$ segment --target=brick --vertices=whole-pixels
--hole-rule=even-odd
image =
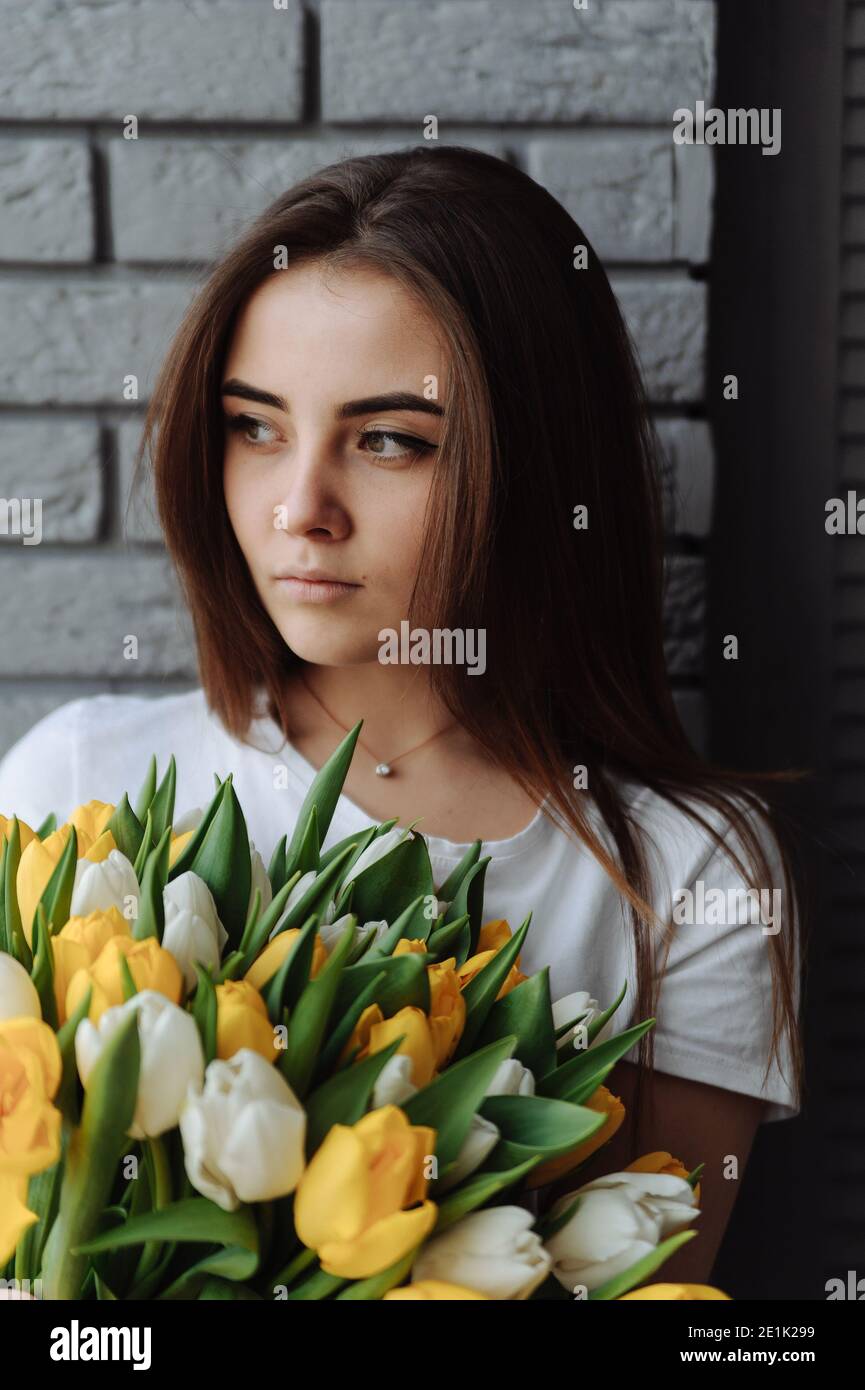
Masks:
[[[673,143],[668,135],[612,131],[531,141],[528,150],[527,171],[562,204],[586,234],[598,255],[605,260],[670,260],[673,256],[674,222],[673,189]]]
[[[0,355],[0,400],[36,405],[51,403],[104,403],[123,406],[123,377],[137,375],[141,400],[149,389],[171,336],[191,295],[192,281],[161,277],[132,283],[107,276],[66,280],[20,278],[0,281],[0,334],[4,349]]]
[[[371,120],[420,120],[429,113],[442,120],[647,123],[671,121],[674,109],[699,97],[709,98],[714,84],[714,6],[706,0],[593,0],[581,12],[561,0],[429,0],[321,0],[322,104],[325,120],[353,123]]]
[[[667,529],[674,534],[704,538],[710,533],[712,521],[714,475],[713,447],[708,422],[697,420],[661,418],[656,423],[658,438],[664,454],[662,474],[664,483],[664,507]]]
[[[705,623],[706,619],[705,562],[702,557],[675,554],[666,556],[666,584],[664,602],[664,647],[668,672],[671,678],[702,677],[705,657]]]
[[[135,454],[141,439],[143,420],[138,418],[121,424],[116,432],[116,457],[118,469],[118,491],[121,536],[127,541],[141,543],[158,543],[162,541],[162,534],[158,522],[149,471],[146,467],[139,475],[136,487],[132,487],[134,472]]]
[[[637,278],[613,275],[612,283],[639,354],[649,397],[654,402],[700,401],[704,393],[706,315],[706,291],[704,285],[686,278],[674,276]]]
[[[0,418],[0,496],[6,499],[17,498],[42,499],[41,528],[43,542],[81,542],[97,539],[103,508],[103,489],[98,426],[95,422],[48,417],[37,420],[21,420],[4,414]],[[3,546],[24,546],[20,537],[0,537]]]
[[[0,333],[6,333],[9,350],[0,354],[0,400],[31,405],[77,403],[123,405],[123,378],[131,373],[139,378],[139,401],[144,400],[169,342],[195,287],[190,278],[164,276],[127,282],[109,276],[61,282],[30,279],[0,281]],[[651,399],[662,403],[700,400],[703,388],[705,321],[705,286],[681,276],[636,277],[613,277],[613,285],[637,342]]]
[[[257,214],[299,180],[329,164],[354,155],[392,151],[400,142],[393,138],[375,139],[359,134],[353,137],[322,139],[263,139],[252,141],[173,139],[112,140],[108,146],[114,252],[119,261],[149,262],[167,260],[205,262],[221,254]],[[501,149],[488,141],[472,140],[465,142],[501,155]]]
[[[302,14],[299,0],[286,0],[288,9],[276,10],[271,3],[254,4],[245,0],[74,0],[59,6],[52,0],[0,0],[4,55],[0,76],[0,117],[16,119],[97,119],[122,121],[128,113],[143,119],[295,121],[302,113]]]
[[[195,669],[191,624],[181,604],[167,558],[160,554],[117,552],[66,554],[31,547],[16,554],[0,553],[0,592],[15,591],[18,601],[0,610],[0,677],[85,677],[91,680],[109,676],[146,680],[161,676],[190,678]],[[124,660],[124,637],[136,635],[140,651],[136,661]]]
[[[24,139],[2,138],[0,142],[0,221],[2,225],[1,253],[4,260],[64,263],[87,262],[93,258],[95,249],[89,149],[82,142],[57,139]]]
[[[714,149],[710,145],[673,145],[674,169],[674,192],[675,210],[673,244],[673,258],[691,263],[704,263],[709,259],[714,191]]]

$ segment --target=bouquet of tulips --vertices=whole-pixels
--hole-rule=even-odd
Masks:
[[[639,1286],[695,1231],[699,1170],[689,1173],[668,1154],[655,1154],[566,1194],[538,1218],[538,1189],[577,1169],[619,1127],[624,1110],[602,1081],[654,1020],[612,1036],[611,1019],[625,992],[602,1012],[587,993],[552,1002],[547,968],[526,977],[518,965],[530,918],[512,933],[507,921],[483,921],[484,857],[478,840],[444,884],[434,887],[426,842],[415,829],[375,824],[324,851],[322,847],[356,744],[358,724],[315,777],[290,840],[283,835],[267,868],[249,837],[231,776],[219,780],[210,806],[174,820],[176,762],[158,780],[155,757],[135,804],[87,802],[57,829],[52,815],[37,830],[0,817],[0,1269],[4,1287],[52,1299],[462,1299],[726,1297],[700,1286]]]

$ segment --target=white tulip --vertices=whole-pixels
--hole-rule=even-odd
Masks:
[[[318,934],[328,952],[332,951],[337,942],[344,932],[353,914],[345,914],[334,921],[330,922],[325,919],[319,927]]]
[[[194,871],[186,871],[168,882],[163,891],[164,917],[163,947],[172,954],[180,967],[188,991],[196,986],[195,962],[211,969],[219,965],[222,952],[228,940],[228,935],[219,918],[214,900],[206,883]]]
[[[272,902],[273,895],[272,886],[262,857],[256,848],[254,843],[251,839],[249,843],[251,864],[251,882],[249,898],[247,908],[247,917],[252,906],[256,890],[260,890],[260,910],[262,914]]]
[[[587,991],[576,991],[552,1003],[553,1022],[555,1030],[581,1015],[580,1020],[557,1041],[557,1050],[573,1046],[578,1029],[588,1028],[595,1018],[603,1012],[597,1000],[591,998]],[[613,1021],[611,1017],[594,1040],[593,1045],[605,1040],[612,1035]]]
[[[197,829],[204,814],[203,808],[195,807],[183,814],[173,822],[172,828],[174,835],[180,835]]]
[[[0,1020],[5,1020],[26,1017],[41,1019],[42,1015],[39,995],[28,972],[13,956],[0,952]]]
[[[269,1201],[293,1192],[305,1168],[306,1111],[278,1070],[251,1049],[242,1048],[229,1061],[215,1060],[208,1065],[203,1085],[191,1086],[179,1121],[187,1173],[194,1188],[229,1212],[237,1209],[241,1202]]]
[[[515,1058],[506,1058],[499,1065],[485,1091],[485,1096],[504,1095],[535,1095],[535,1079],[533,1073]]]
[[[88,1019],[81,1020],[75,1036],[75,1051],[79,1074],[86,1090],[88,1078],[106,1043],[131,1012],[137,1013],[140,1044],[140,1064],[137,1103],[129,1135],[134,1138],[155,1137],[176,1126],[190,1084],[201,1084],[204,1073],[204,1055],[197,1026],[192,1016],[156,991],[145,990],[134,995],[122,1005],[109,1008],[95,1024]]]
[[[458,1184],[480,1167],[499,1141],[500,1132],[497,1126],[477,1112],[473,1114],[469,1130],[458,1153],[453,1167],[438,1182],[438,1191],[447,1191]]]
[[[396,1053],[390,1057],[380,1073],[373,1089],[370,1109],[376,1109],[389,1104],[400,1106],[420,1089],[411,1080],[413,1068],[412,1059],[407,1055]]]
[[[79,858],[76,865],[73,890],[69,916],[86,916],[95,911],[104,911],[113,905],[129,921],[131,913],[126,910],[128,897],[134,900],[132,917],[137,916],[140,890],[132,863],[120,850],[112,849],[104,861],[95,863],[85,858]]]
[[[553,1262],[553,1273],[559,1282],[572,1293],[579,1285],[590,1291],[628,1269],[639,1260],[653,1251],[664,1238],[689,1226],[699,1214],[692,1189],[685,1179],[664,1173],[618,1172],[595,1180],[569,1193],[553,1204],[549,1214],[552,1219],[561,1214],[579,1193],[581,1200],[570,1220],[545,1243]]]
[[[359,856],[344,879],[343,888],[367,869],[384,858],[407,838],[415,838],[407,828],[394,827],[383,835],[376,837]]]
[[[480,1210],[468,1214],[440,1235],[432,1237],[420,1250],[412,1269],[412,1282],[433,1279],[461,1285],[500,1300],[526,1300],[545,1279],[550,1269],[551,1259],[538,1234],[532,1228],[534,1217],[521,1207],[507,1205]]]

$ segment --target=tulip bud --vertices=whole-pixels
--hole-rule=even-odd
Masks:
[[[471,1212],[422,1247],[412,1267],[413,1282],[434,1279],[459,1284],[499,1300],[526,1300],[547,1277],[552,1261],[539,1236],[532,1228],[533,1215],[521,1207],[501,1206]]]
[[[103,861],[95,863],[86,858],[80,858],[76,865],[70,915],[85,917],[94,911],[103,911],[113,906],[128,920],[127,899],[133,899],[133,916],[137,915],[140,888],[131,862],[120,850],[112,849]]]
[[[173,956],[152,937],[137,941],[131,937],[111,936],[91,967],[77,970],[70,981],[66,994],[65,1009],[67,1018],[72,1015],[89,987],[93,987],[89,1016],[92,1021],[97,1021],[107,1009],[122,1004],[126,997],[120,957],[124,957],[138,991],[154,990],[179,1005],[183,992],[183,977]]]
[[[256,1052],[246,1048],[238,1050],[229,1061],[213,1060],[207,1068],[202,1086],[190,1086],[179,1123],[183,1142],[186,1172],[195,1189],[227,1211],[236,1210],[241,1202],[269,1201],[293,1192],[305,1168],[306,1113],[286,1080]]]
[[[0,953],[0,1020],[28,1017],[41,1020],[42,1015],[39,995],[28,972],[14,957],[5,953]]]
[[[553,1262],[552,1273],[569,1292],[580,1284],[590,1291],[625,1271],[656,1248],[665,1237],[686,1228],[699,1214],[691,1187],[684,1179],[669,1174],[622,1171],[599,1178],[565,1195],[552,1206],[548,1215],[554,1220],[580,1195],[581,1201],[567,1223],[546,1241],[546,1245]]]
[[[271,1064],[278,1056],[273,1028],[270,1022],[265,1004],[257,989],[246,980],[234,981],[230,980],[216,987],[217,1011],[217,1057],[227,1061],[240,1050],[246,1048],[252,1049]]]
[[[194,871],[186,871],[167,883],[163,891],[164,916],[163,947],[173,955],[183,974],[186,991],[192,990],[196,984],[195,962],[211,970],[218,966],[228,935],[219,919],[212,895],[206,883]]]
[[[591,997],[588,991],[576,991],[554,1002],[552,1008],[554,1029],[558,1029],[571,1020],[583,1015],[577,1024],[556,1041],[557,1049],[573,1048],[578,1029],[588,1029],[589,1025],[603,1012],[597,1000]],[[613,1034],[613,1021],[611,1017],[594,1040],[594,1044],[604,1041]]]
[[[128,1132],[134,1138],[155,1137],[176,1126],[190,1085],[200,1087],[204,1074],[204,1055],[197,1026],[191,1015],[155,991],[143,990],[121,1005],[109,1008],[95,1024],[86,1018],[79,1024],[75,1038],[75,1051],[79,1074],[84,1087],[103,1048],[131,1011],[136,1013],[141,1048],[138,1091],[133,1123]]]

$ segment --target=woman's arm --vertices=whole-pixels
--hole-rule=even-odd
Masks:
[[[601,1148],[577,1173],[560,1179],[551,1191],[558,1197],[597,1177],[620,1170],[642,1155],[661,1149],[669,1152],[690,1170],[702,1162],[700,1215],[693,1226],[698,1235],[662,1265],[652,1282],[711,1283],[711,1273],[740,1185],[765,1102],[758,1098],[662,1072],[655,1072],[653,1087],[645,1086],[643,1108],[637,1151],[632,1150],[628,1116],[632,1108],[638,1068],[632,1063],[620,1061],[603,1084],[622,1100],[627,1112],[625,1121],[612,1140]],[[738,1177],[725,1179],[731,1154],[738,1162]]]

